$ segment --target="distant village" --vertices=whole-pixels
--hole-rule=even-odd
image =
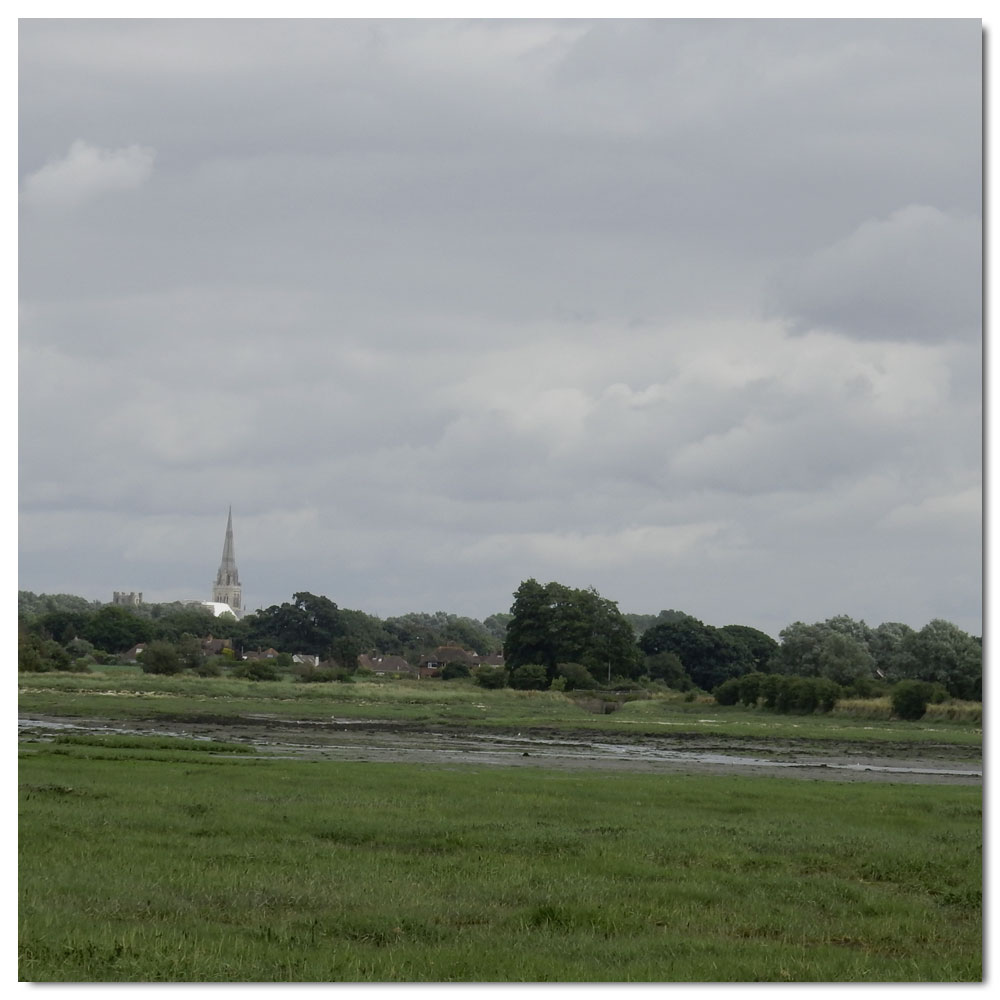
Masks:
[[[503,654],[483,655],[456,645],[443,645],[413,664],[402,656],[358,654],[358,669],[382,676],[414,677],[420,679],[438,677],[448,664],[462,665],[470,671],[478,667],[504,667]],[[228,515],[221,560],[212,588],[212,600],[189,599],[178,602],[189,606],[207,608],[217,617],[227,614],[239,619],[247,614],[236,561],[231,506]],[[245,661],[283,661],[290,656],[271,647],[257,650],[236,649],[232,639],[207,636],[200,640],[202,656],[226,656]],[[338,669],[340,665],[334,661],[323,661],[317,654],[293,653],[286,665],[321,669]],[[143,591],[113,591],[112,604],[124,607],[137,607],[143,604]],[[122,663],[137,663],[148,642],[136,644],[119,656]]]

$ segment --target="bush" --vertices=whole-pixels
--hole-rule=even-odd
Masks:
[[[527,664],[513,670],[510,676],[509,683],[512,688],[524,690],[543,690],[547,688],[549,683],[546,668],[538,664]]]
[[[894,715],[903,720],[915,721],[921,719],[925,715],[928,704],[935,693],[934,685],[924,681],[905,680],[895,684],[890,693],[890,699]]]
[[[295,678],[298,683],[330,683],[334,682],[347,683],[353,683],[354,680],[349,670],[341,666],[334,666],[324,667],[308,665],[303,665],[295,670]]]
[[[840,686],[829,678],[816,678],[813,682],[816,694],[816,710],[825,713],[832,711],[842,694],[842,690]]]
[[[718,704],[728,706],[735,705],[740,699],[740,681],[736,678],[729,678],[717,686],[713,692],[713,697]]]
[[[508,679],[508,673],[504,668],[499,667],[480,669],[475,675],[474,679],[476,684],[486,689],[492,690],[506,687]]]
[[[140,666],[144,673],[163,675],[171,675],[180,673],[183,669],[183,665],[173,644],[160,640],[148,644],[139,656]]]
[[[242,662],[232,669],[232,676],[253,681],[276,681],[280,679],[280,672],[276,664],[268,660],[253,660]]]
[[[469,677],[471,674],[471,670],[468,664],[460,661],[449,661],[443,668],[441,674],[442,679],[447,681],[452,679]]]
[[[590,672],[584,665],[577,663],[562,663],[557,665],[557,677],[564,680],[563,689],[567,691],[596,689],[598,684]]]
[[[221,657],[204,658],[193,668],[196,675],[200,677],[217,677],[222,675],[222,668]]]
[[[761,672],[752,672],[738,678],[739,692],[739,699],[746,707],[755,707],[761,695],[762,685],[768,675]]]

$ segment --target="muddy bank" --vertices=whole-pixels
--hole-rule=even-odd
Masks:
[[[816,780],[981,784],[982,764],[978,748],[944,744],[924,745],[795,739],[752,740],[694,733],[655,735],[560,730],[542,727],[503,732],[499,731],[364,720],[294,721],[265,717],[136,720],[72,719],[32,715],[19,717],[20,740],[46,740],[59,732],[161,735],[244,743],[260,754],[288,758],[422,763],[427,765],[537,767],[565,770],[618,771],[793,777]]]

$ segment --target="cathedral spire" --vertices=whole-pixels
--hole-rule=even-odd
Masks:
[[[232,520],[232,510],[230,504],[222,557],[213,589],[213,601],[229,605],[235,611],[242,611],[242,596],[238,573],[235,560]]]

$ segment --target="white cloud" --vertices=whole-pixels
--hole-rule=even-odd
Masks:
[[[134,190],[142,186],[152,174],[155,151],[149,148],[135,145],[114,149],[102,149],[83,140],[76,140],[64,158],[51,161],[24,179],[22,191],[25,203],[36,208],[71,208],[113,192]]]

